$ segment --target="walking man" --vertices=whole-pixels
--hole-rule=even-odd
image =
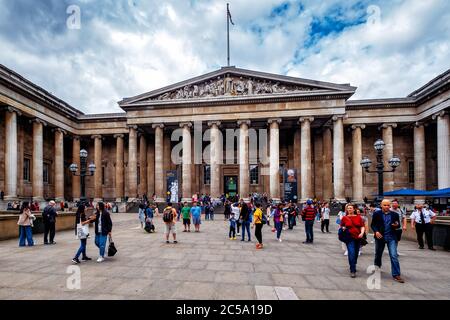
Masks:
[[[55,234],[55,228],[56,222],[57,212],[55,207],[56,205],[55,201],[51,200],[49,203],[45,208],[42,214],[44,226],[44,243],[45,245],[52,244],[57,244],[54,240]],[[50,241],[48,241],[48,237],[50,233]]]
[[[397,212],[393,212],[390,207],[391,205],[390,200],[384,199],[381,204],[381,209],[376,210],[373,214],[371,226],[375,236],[375,258],[374,265],[380,269],[382,265],[382,256],[386,245],[387,245],[391,262],[391,272],[394,280],[400,283],[404,283],[404,281],[401,277],[400,264],[398,258],[397,249],[398,241],[396,231],[400,226],[399,216]]]
[[[324,229],[326,229],[326,232],[329,233],[330,212],[329,206],[327,202],[325,202],[323,207],[321,210],[321,229],[322,233],[324,233]]]
[[[302,215],[304,219],[305,223],[306,241],[303,242],[304,244],[313,243],[313,227],[316,214],[316,210],[311,199],[308,199],[306,203],[306,207],[302,210]]]
[[[433,242],[433,225],[436,218],[436,214],[431,210],[423,208],[423,204],[416,204],[416,210],[410,215],[411,221],[411,227],[416,230],[418,243],[419,245],[419,249],[424,249],[424,245],[423,234],[425,233],[427,244],[429,249],[434,251]]]

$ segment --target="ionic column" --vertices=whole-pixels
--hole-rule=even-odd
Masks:
[[[182,152],[182,197],[181,202],[192,202],[192,194],[191,190],[192,174],[191,176],[192,170],[191,165],[192,155],[191,150],[192,152],[191,141],[191,135],[190,128],[192,127],[192,123],[188,122],[180,123],[180,127],[182,128],[183,137],[182,144],[183,149]]]
[[[339,202],[345,202],[345,186],[344,181],[345,177],[344,170],[344,137],[343,118],[346,116],[333,116],[333,135],[334,133],[333,142],[334,166],[333,170],[334,180],[334,198]]]
[[[393,128],[397,128],[397,124],[393,123],[386,123],[381,125],[382,131],[382,138],[385,144],[384,151],[383,149],[384,155],[384,163],[385,169],[390,168],[389,164],[389,160],[393,157]],[[384,173],[383,180],[383,188],[384,192],[394,191],[394,173]]]
[[[279,125],[282,121],[280,118],[268,119],[268,123],[270,126],[270,166],[269,170],[270,174],[270,196],[274,201],[279,202],[280,200],[279,174]]]
[[[414,189],[419,190],[426,190],[426,165],[425,142],[425,129],[424,124],[420,122],[416,122],[414,126]],[[424,197],[415,197],[415,203],[423,203],[425,199]]]
[[[332,162],[333,154],[332,135],[331,128],[325,127],[323,131],[323,145],[322,143],[323,151],[323,194],[323,199],[328,202],[333,196],[333,184],[332,180],[333,170]]]
[[[57,202],[64,201],[64,137],[65,131],[59,128],[55,129],[55,168],[54,166],[55,172],[55,199]]]
[[[140,171],[140,178],[139,193],[142,197],[146,193],[148,197],[147,190],[147,144],[145,135],[142,132],[140,135],[139,149],[140,149],[139,153]]]
[[[8,106],[6,113],[6,123],[5,134],[6,132],[5,140],[6,138],[5,145],[5,200],[17,200],[17,184],[18,170],[17,166],[18,162],[18,149],[17,126],[17,115],[21,116],[21,112],[14,108]]]
[[[138,194],[137,181],[137,126],[130,126],[129,129],[128,158],[128,201],[130,202],[135,200]]]
[[[433,119],[437,119],[437,155],[438,177],[438,189],[450,188],[450,143],[449,130],[450,126],[449,119],[449,113],[443,111],[433,116]]]
[[[115,194],[116,202],[122,202],[124,195],[124,134],[117,134],[113,136],[116,140],[116,153],[115,176]]]
[[[155,186],[156,202],[165,202],[164,185],[164,176],[163,149],[164,145],[163,140],[163,132],[164,124],[153,124],[152,126],[155,130],[155,166],[154,164],[155,170]]]
[[[72,145],[72,163],[76,164],[77,168],[81,168],[80,159],[80,137],[78,136],[73,136]],[[72,175],[72,193],[73,201],[75,202],[79,201],[81,196],[80,194],[80,190],[81,186],[80,181],[81,181],[80,176],[76,176]]]
[[[211,128],[210,133],[210,142],[211,140],[210,152],[211,160],[210,158],[211,174],[210,191],[212,199],[219,199],[220,195],[220,162],[221,157],[220,154],[222,151],[220,148],[220,134],[219,127],[221,123],[220,121],[210,121],[207,125]]]
[[[32,185],[32,189],[33,201],[37,201],[40,202],[44,201],[44,196],[43,173],[43,126],[47,124],[42,120],[36,118],[36,119],[29,121],[33,123],[33,152]]]
[[[314,119],[313,117],[301,117],[299,121],[301,125],[301,189],[301,202],[313,197],[311,169],[312,154],[311,147],[311,130],[310,126]]]
[[[103,196],[102,195],[102,170],[103,172],[102,165],[102,136],[100,135],[92,135],[91,138],[94,139],[94,163],[96,167],[96,169],[94,175],[94,202],[98,202],[102,201]]]
[[[352,160],[352,183],[353,203],[363,203],[363,174],[362,167],[360,163],[362,159],[362,135],[361,130],[367,126],[361,124],[351,125],[352,133],[352,153],[353,151]]]
[[[248,127],[251,123],[250,120],[240,120],[236,123],[240,126],[239,145],[239,193],[240,197],[244,199],[244,201],[249,201],[248,194],[249,196],[249,157],[248,134]]]

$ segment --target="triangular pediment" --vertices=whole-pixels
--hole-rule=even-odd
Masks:
[[[118,104],[123,105],[129,105],[147,103],[167,103],[183,101],[204,100],[230,98],[237,98],[278,96],[307,93],[310,92],[332,92],[353,91],[357,88],[344,84],[337,84],[311,80],[285,76],[259,72],[231,67],[224,67],[219,70],[169,86],[134,97],[125,99]]]

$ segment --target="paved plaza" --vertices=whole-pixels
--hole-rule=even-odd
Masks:
[[[415,242],[402,241],[398,249],[402,254],[400,261],[405,284],[396,283],[391,279],[389,257],[385,253],[379,289],[368,290],[366,268],[372,264],[374,245],[368,244],[358,262],[358,277],[354,279],[349,278],[348,263],[337,238],[336,227],[332,226],[333,234],[322,234],[316,222],[314,246],[301,244],[305,237],[303,225],[299,225],[293,230],[282,231],[283,243],[276,242],[270,227],[263,228],[264,250],[255,250],[255,238],[252,243],[228,240],[228,222],[223,221],[223,216],[216,215],[216,221],[203,221],[201,233],[183,233],[181,223],[177,223],[179,244],[166,244],[163,238],[163,224],[161,218],[156,219],[157,234],[149,234],[139,228],[137,214],[112,214],[114,224],[113,237],[118,249],[118,255],[100,264],[95,262],[98,252],[91,238],[88,242],[87,254],[94,260],[79,264],[81,275],[81,288],[72,290],[67,287],[67,280],[72,274],[67,273],[71,260],[79,245],[73,231],[58,232],[56,236],[57,245],[43,246],[42,235],[34,236],[39,242],[36,247],[19,248],[17,240],[0,241],[0,299],[228,299],[332,299],[450,299],[450,253],[442,251],[419,250]]]

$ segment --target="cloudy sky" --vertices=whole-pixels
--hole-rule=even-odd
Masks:
[[[359,88],[353,99],[392,97],[404,97],[450,67],[450,0],[326,0],[322,1],[312,0],[287,1],[279,0],[180,0],[176,1],[124,0],[0,0],[0,63],[14,70],[85,113],[105,113],[122,111],[116,104],[119,100],[212,71],[226,65],[226,2],[230,3],[232,17],[235,25],[231,27],[231,64],[243,68],[339,83],[350,83]],[[73,4],[80,9],[80,29],[74,29],[77,25],[76,12],[68,9]]]

